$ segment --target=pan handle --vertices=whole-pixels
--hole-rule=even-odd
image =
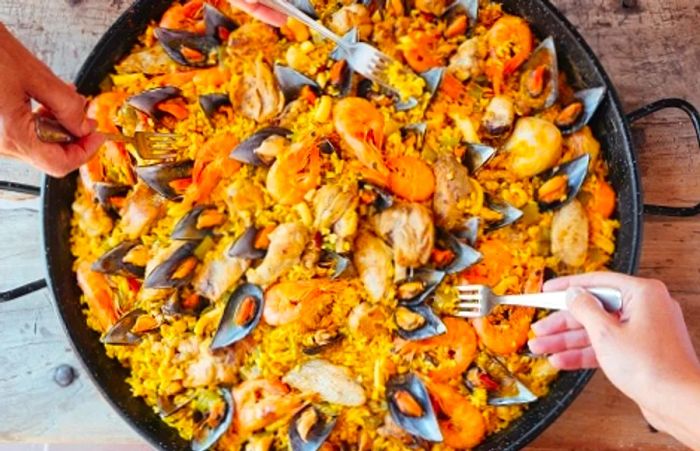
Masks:
[[[26,284],[16,288],[5,291],[0,291],[0,303],[15,299],[47,287],[47,282],[43,278]],[[7,181],[0,181],[0,190],[38,196],[40,195],[41,191],[39,187]]]
[[[696,108],[684,99],[674,98],[666,98],[654,102],[632,112],[627,115],[628,120],[633,123],[643,118],[660,110],[671,108],[679,109],[686,113],[689,117],[695,132],[698,143],[700,146],[700,114]],[[681,217],[690,217],[700,214],[700,202],[694,206],[690,207],[679,207],[656,205],[644,205],[644,211],[646,214],[655,215]]]

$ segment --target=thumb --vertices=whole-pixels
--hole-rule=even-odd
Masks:
[[[614,317],[607,313],[598,299],[581,287],[574,286],[568,288],[566,292],[566,301],[568,309],[571,314],[578,322],[582,324],[587,331],[593,345],[604,336],[608,336],[610,332],[618,325],[617,321]]]

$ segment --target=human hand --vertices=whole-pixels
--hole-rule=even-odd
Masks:
[[[67,84],[54,75],[49,68],[31,54],[4,26],[0,23],[0,99],[0,154],[20,159],[53,176],[60,177],[67,174],[89,159],[104,140],[99,134],[93,133],[94,126],[87,118],[85,112],[86,99],[77,93],[73,87]],[[31,103],[32,99],[40,103],[69,131],[78,138],[75,142],[63,145],[40,142],[35,132]]]
[[[567,290],[567,303],[569,311],[559,311],[531,325],[536,337],[529,341],[531,351],[538,354],[549,354],[549,360],[556,367],[567,370],[600,367],[615,386],[638,404],[648,421],[657,428],[672,433],[685,442],[698,444],[698,432],[689,432],[683,424],[687,420],[676,417],[682,406],[695,403],[695,409],[700,410],[700,363],[694,350],[679,305],[671,296],[663,282],[613,273],[592,273],[551,280],[545,284],[544,291]],[[623,309],[620,317],[607,313],[596,299],[583,289],[594,286],[616,288],[623,294]]]
[[[241,10],[262,21],[274,26],[282,26],[286,21],[287,17],[283,14],[259,3],[258,0],[229,0],[229,3],[234,7]]]

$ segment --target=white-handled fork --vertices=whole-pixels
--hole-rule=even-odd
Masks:
[[[486,316],[498,305],[506,305],[527,306],[546,309],[559,310],[566,310],[566,291],[536,293],[532,294],[496,296],[491,292],[490,288],[484,285],[466,285],[457,287],[460,301],[457,306],[455,316],[466,318],[474,318]],[[586,289],[599,300],[608,312],[619,312],[622,308],[622,296],[619,290],[610,288],[599,287]]]

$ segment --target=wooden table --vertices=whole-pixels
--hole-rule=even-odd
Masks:
[[[106,404],[81,370],[76,382],[64,389],[52,382],[52,369],[63,362],[80,368],[57,319],[48,293],[43,291],[0,306],[0,441],[116,443],[143,443]],[[557,0],[553,1],[579,29],[601,59],[629,111],[665,95],[686,98],[700,107],[700,40],[696,26],[700,11],[697,0],[624,0],[634,7],[624,8],[618,0]],[[95,42],[129,2],[124,0],[82,1],[0,0],[0,18],[34,51],[64,78],[71,79]],[[680,449],[680,444],[664,434],[650,432],[636,407],[598,373],[573,406],[532,445],[532,449]],[[647,201],[689,205],[700,201],[700,153],[688,123],[681,115],[663,113],[647,120],[635,132]],[[700,350],[700,218],[686,219],[645,218],[641,275],[664,279],[682,306],[696,346]],[[0,211],[0,290],[42,276],[44,270],[38,216],[29,202],[26,210]],[[4,160],[0,164],[0,179],[38,183],[39,174],[24,165]]]

